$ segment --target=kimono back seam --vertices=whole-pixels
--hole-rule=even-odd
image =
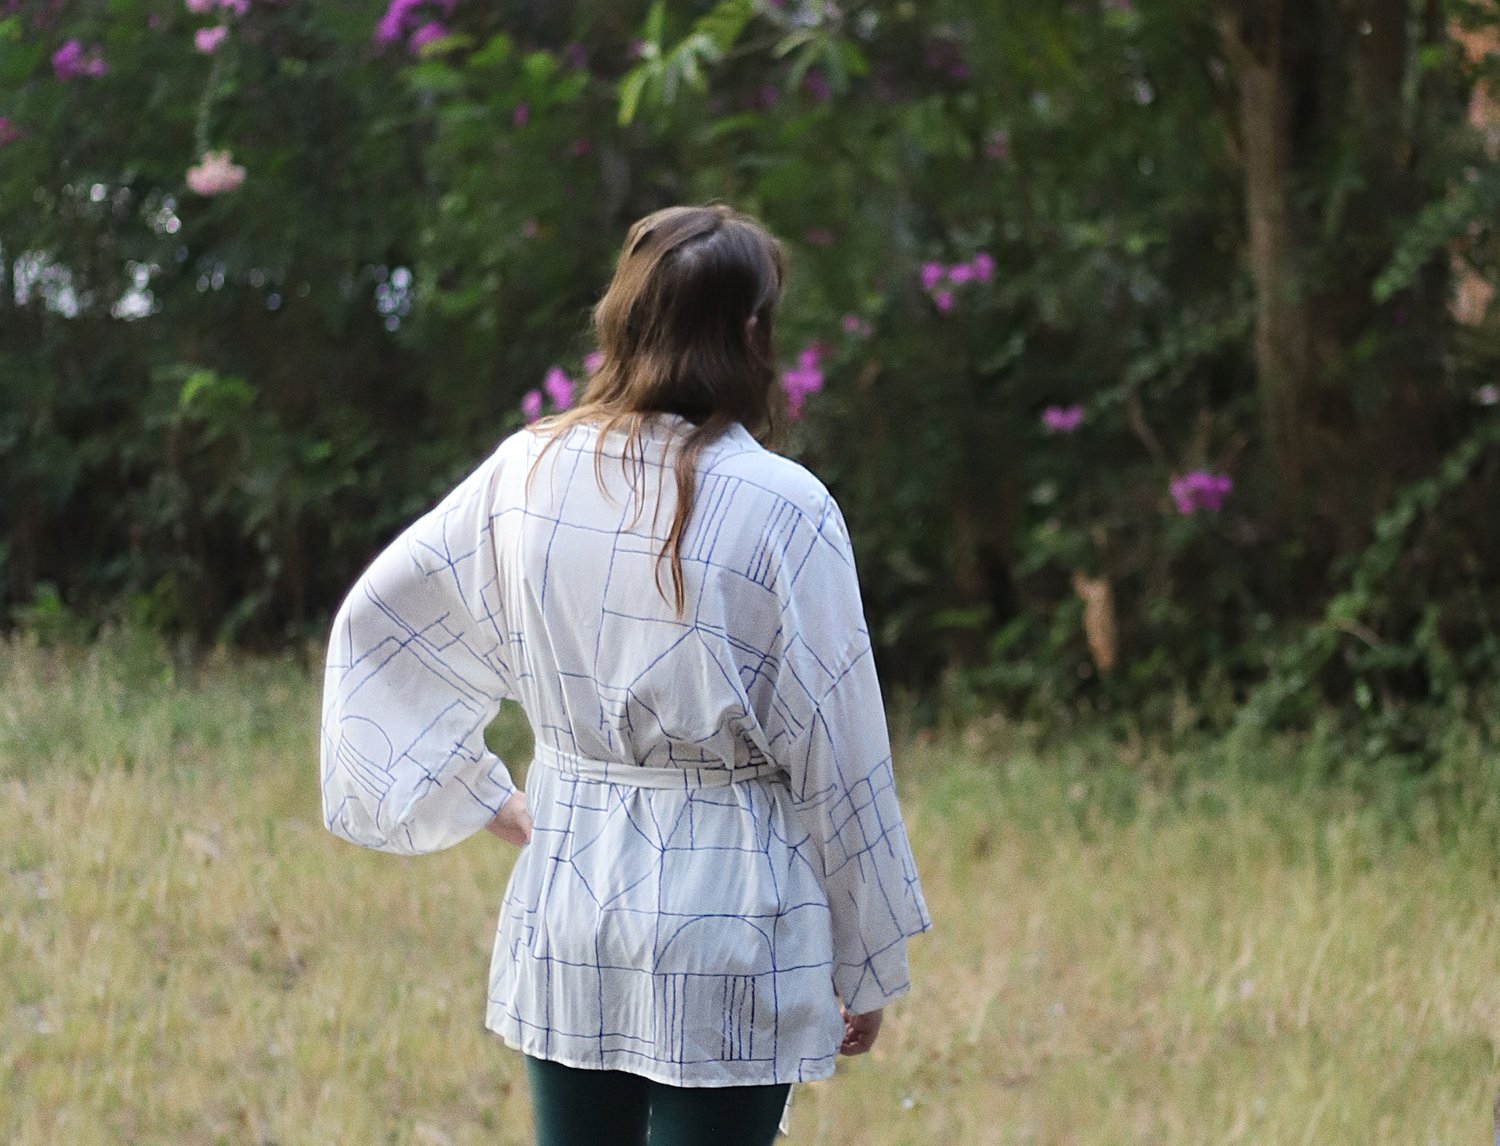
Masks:
[[[672,468],[686,423],[666,414],[649,421],[638,459],[624,459],[624,436],[573,425],[544,450],[547,431],[521,430],[380,554],[357,582],[335,617],[325,678],[320,767],[325,821],[333,833],[366,847],[414,855],[451,846],[484,828],[515,788],[506,766],[484,746],[483,732],[505,698],[520,703],[540,748],[526,779],[533,838],[520,852],[503,895],[490,975],[486,1025],[523,1052],[576,1067],[624,1070],[680,1086],[730,1086],[810,1081],[831,1074],[843,1030],[834,991],[854,1014],[878,1009],[909,990],[906,940],[930,925],[896,796],[888,735],[846,526],[829,492],[802,467],[763,448],[738,425],[706,449],[697,466],[696,502],[682,541],[685,608],[680,616],[658,589],[658,557],[676,501]],[[683,786],[630,781],[631,769],[681,769]],[[719,784],[718,771],[738,769],[751,780]],[[554,766],[561,758],[592,762],[582,770]]]

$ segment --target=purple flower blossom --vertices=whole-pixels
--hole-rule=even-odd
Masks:
[[[561,368],[554,365],[546,373],[542,387],[556,409],[565,410],[572,406],[574,395],[574,383]]]
[[[408,48],[414,54],[419,53],[421,49],[428,44],[445,37],[448,33],[448,29],[441,22],[433,20],[423,24],[412,33],[408,41]]]
[[[780,95],[779,89],[775,85],[766,84],[761,86],[757,94],[758,103],[762,108],[769,109],[778,103]]]
[[[1179,513],[1187,517],[1201,510],[1218,511],[1233,488],[1229,476],[1213,474],[1205,471],[1194,471],[1183,475],[1172,478],[1169,484],[1169,491]]]
[[[596,372],[602,366],[604,359],[604,355],[602,351],[598,350],[594,350],[585,355],[583,361],[584,372],[590,375]]]
[[[952,291],[944,289],[936,291],[933,296],[933,302],[940,313],[948,313],[953,309],[954,303],[954,297]]]
[[[455,0],[390,0],[388,8],[376,26],[374,38],[379,45],[388,46],[400,40],[415,22],[414,11],[425,3],[432,3],[446,14],[452,16]],[[248,11],[249,0],[218,0],[222,7],[241,6]],[[419,45],[413,45],[413,51]]]
[[[948,268],[947,273],[949,282],[955,285],[963,285],[973,280],[976,276],[973,267],[968,264],[958,264]]]
[[[205,15],[211,12],[215,6],[216,0],[186,0],[186,8],[191,13],[201,15]]]
[[[411,11],[420,4],[422,0],[391,0],[386,11],[377,24],[374,37],[377,43],[388,46],[399,40],[402,36]]]
[[[800,420],[805,402],[808,396],[821,390],[823,383],[822,371],[796,369],[785,372],[783,376],[783,385],[787,396],[788,412],[791,420]]]
[[[929,292],[935,289],[946,277],[947,269],[940,263],[933,261],[922,263],[920,274],[922,288]]]
[[[1065,407],[1051,405],[1043,411],[1042,420],[1047,432],[1057,434],[1070,434],[1079,428],[1084,418],[1084,409],[1077,404]]]
[[[513,113],[513,122],[516,127],[524,127],[529,121],[529,105],[523,101],[517,105]]]
[[[203,54],[213,54],[220,46],[228,33],[227,25],[218,25],[199,29],[194,33],[194,42],[196,50]]]
[[[993,278],[996,267],[995,259],[987,252],[979,252],[973,258],[970,265],[977,280],[986,283],[990,282]]]
[[[20,139],[24,133],[11,122],[8,117],[0,116],[0,146],[6,146]]]
[[[871,336],[873,329],[870,323],[856,314],[845,314],[842,320],[842,329],[847,333],[863,339]]]
[[[543,396],[540,390],[532,389],[523,396],[520,407],[526,422],[530,423],[536,421],[541,415],[543,407]]]
[[[576,40],[567,44],[563,51],[563,56],[568,65],[575,70],[583,70],[587,68],[588,60],[587,50],[583,44]]]
[[[826,103],[832,98],[832,89],[827,80],[818,69],[811,69],[806,74],[803,81],[803,87],[818,103]]]
[[[81,43],[76,39],[70,39],[52,54],[51,60],[56,78],[61,81],[67,81],[80,76],[89,77],[103,76],[107,69],[98,46],[94,46],[86,53]]]
[[[808,345],[798,354],[796,367],[783,373],[782,382],[787,398],[789,416],[794,420],[800,419],[805,401],[808,396],[821,390],[824,383],[824,376],[819,365],[824,352],[822,345],[816,341]]]
[[[250,7],[250,0],[218,0],[219,8],[240,17],[247,15]]]

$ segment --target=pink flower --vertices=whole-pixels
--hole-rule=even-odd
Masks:
[[[250,0],[218,0],[218,5],[221,10],[229,12],[236,16],[242,17],[248,14],[250,6]]]
[[[594,350],[585,355],[583,361],[584,372],[590,375],[596,372],[602,366],[604,359],[604,355],[602,351]]]
[[[410,23],[413,10],[421,5],[424,0],[390,0],[389,6],[377,25],[374,37],[377,43],[384,45],[393,44],[401,38]]]
[[[958,264],[948,268],[947,274],[949,282],[955,285],[963,285],[975,279],[975,272],[970,264]]]
[[[400,0],[393,0],[392,5],[377,24],[374,36],[375,41],[379,44],[387,46],[401,39],[404,11],[400,6]]]
[[[1194,471],[1187,474],[1175,477],[1169,482],[1169,491],[1179,513],[1187,517],[1200,510],[1219,511],[1232,488],[1232,481],[1228,476],[1209,473],[1205,471]]]
[[[941,263],[930,261],[922,264],[920,275],[923,289],[931,292],[943,281],[947,274],[947,270]]]
[[[1011,142],[1009,132],[1003,129],[997,129],[988,136],[984,146],[984,153],[987,158],[998,161],[1009,160],[1011,152]]]
[[[865,320],[857,315],[851,313],[844,316],[842,320],[842,329],[847,333],[862,338],[868,338],[873,332],[871,325]]]
[[[231,162],[231,151],[205,152],[199,165],[189,168],[185,177],[191,190],[200,195],[211,196],[239,189],[246,176],[246,168]]]
[[[1043,411],[1042,420],[1047,432],[1057,434],[1069,434],[1078,429],[1084,418],[1084,410],[1079,404],[1065,407],[1051,405]]]
[[[800,420],[806,398],[822,389],[824,380],[822,372],[815,368],[799,368],[785,372],[782,379],[787,398],[789,416],[794,420]]]
[[[55,75],[58,80],[67,81],[80,76],[91,77],[103,76],[107,69],[97,44],[86,53],[81,43],[76,39],[70,39],[59,48],[51,57]]]
[[[523,127],[529,122],[529,105],[525,102],[521,102],[515,109],[513,115],[513,122],[516,127]]]
[[[982,282],[990,282],[993,278],[996,266],[994,258],[987,252],[979,252],[973,258],[970,264],[976,279]]]
[[[23,131],[15,126],[7,117],[0,116],[0,146],[5,146],[17,141],[24,135]]]
[[[203,28],[196,31],[194,37],[194,42],[196,50],[204,54],[212,54],[218,49],[228,33],[227,25],[218,25],[213,27]]]
[[[439,21],[429,21],[418,28],[412,33],[408,41],[408,48],[414,54],[418,53],[427,44],[442,38],[448,34],[448,29]]]
[[[952,292],[948,290],[938,290],[933,296],[933,300],[936,307],[941,313],[946,313],[952,310],[954,305],[954,297]]]
[[[523,396],[520,406],[524,418],[527,423],[535,422],[541,415],[543,407],[543,396],[540,390],[532,389]]]
[[[194,14],[205,15],[211,12],[215,6],[216,0],[186,0],[186,7],[189,12]]]
[[[824,352],[822,345],[815,341],[804,348],[798,355],[796,368],[783,372],[782,383],[787,396],[789,416],[794,420],[800,419],[807,396],[823,389],[824,376],[820,368],[820,362]]]
[[[574,396],[574,383],[559,366],[551,366],[544,377],[543,388],[555,407],[560,410],[568,409],[572,405]]]

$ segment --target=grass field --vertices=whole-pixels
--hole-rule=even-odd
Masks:
[[[898,746],[903,801],[937,927],[913,945],[914,993],[890,1010],[878,1050],[796,1096],[793,1143],[1470,1144],[1489,1141],[1500,1044],[1500,769],[1477,741],[1456,737],[1444,768],[1446,795],[1407,798],[1398,808],[1324,785],[1277,781],[1261,755],[1294,749],[1221,746],[1195,760],[1092,736],[1041,750],[1002,725]],[[518,1058],[481,1029],[493,921],[511,856],[488,835],[437,856],[401,860],[339,843],[321,828],[315,771],[316,683],[289,663],[239,662],[173,669],[152,643],[121,638],[86,652],[0,645],[0,857],[7,893],[0,905],[0,973],[8,992],[0,1023],[0,1139],[21,1146],[108,1143],[526,1143],[530,1128]],[[499,745],[524,759],[525,732],[512,721],[494,730]]]

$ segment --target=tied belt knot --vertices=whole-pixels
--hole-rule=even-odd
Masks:
[[[785,773],[779,765],[772,763],[754,764],[731,768],[720,765],[690,766],[646,766],[627,762],[591,759],[544,745],[537,744],[533,759],[573,778],[644,788],[686,791],[695,789],[729,787],[739,783],[760,780],[785,780]]]

